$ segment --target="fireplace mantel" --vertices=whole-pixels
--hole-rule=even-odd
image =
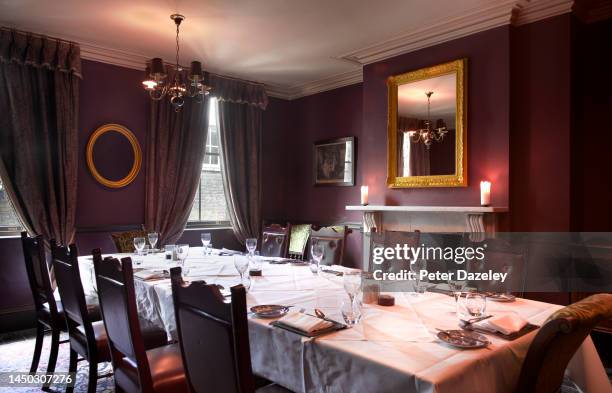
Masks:
[[[364,232],[380,231],[385,230],[393,230],[410,231],[419,230],[423,232],[447,232],[494,233],[497,229],[497,217],[501,214],[508,212],[508,207],[458,206],[399,206],[377,205],[357,205],[355,206],[346,206],[346,210],[363,212]]]
[[[357,205],[355,206],[346,206],[346,210],[357,211],[364,211],[373,212],[377,211],[400,212],[437,212],[441,213],[448,212],[471,213],[503,213],[508,212],[508,207],[498,207],[466,206],[399,206],[377,205]]]

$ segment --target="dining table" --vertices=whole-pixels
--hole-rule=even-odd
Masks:
[[[262,319],[248,312],[250,346],[253,372],[295,392],[314,393],[390,393],[435,392],[439,393],[474,392],[513,392],[528,348],[537,330],[510,341],[488,334],[490,345],[479,349],[462,349],[450,346],[437,338],[438,329],[458,329],[455,299],[445,294],[429,292],[418,294],[407,292],[394,292],[395,304],[391,307],[363,303],[361,320],[355,326],[313,338],[305,337],[270,324],[275,319]],[[319,272],[313,273],[307,264],[263,259],[262,276],[250,276],[247,295],[247,307],[269,304],[285,305],[312,314],[319,308],[330,319],[342,322],[341,303],[347,299],[342,276]],[[140,316],[165,329],[170,338],[177,339],[171,284],[168,278],[162,277],[150,280],[134,278],[137,303]],[[218,284],[227,289],[241,282],[234,264],[234,255],[224,255],[218,250],[204,251],[203,247],[192,247],[185,262],[188,272],[183,278],[187,281],[203,280],[210,284]],[[592,340],[587,336],[565,371],[584,393],[611,393],[612,388]],[[506,313],[519,315],[531,323],[541,326],[561,306],[520,298],[512,302],[487,302],[486,313],[494,315]],[[178,264],[160,253],[143,256],[128,254],[111,254],[118,258],[131,256],[134,269],[166,271]],[[92,256],[80,256],[79,260],[82,282],[87,295],[96,296],[96,288]],[[332,266],[338,272],[347,271],[346,267]]]

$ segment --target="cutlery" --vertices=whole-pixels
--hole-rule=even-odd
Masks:
[[[488,315],[486,316],[478,317],[466,320],[460,319],[461,322],[465,325],[470,325],[474,323],[480,322],[480,321],[488,319],[492,317],[494,315]]]
[[[316,317],[317,317],[326,321],[334,323],[339,325],[346,326],[345,324],[331,319],[326,317],[325,313],[321,310],[317,308],[314,309]]]

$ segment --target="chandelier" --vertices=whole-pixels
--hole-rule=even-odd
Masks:
[[[209,94],[211,88],[204,83],[204,74],[202,70],[202,64],[198,61],[192,61],[187,74],[187,83],[184,82],[183,69],[179,63],[179,29],[181,22],[186,18],[182,15],[178,14],[174,14],[169,17],[175,22],[176,28],[176,62],[174,70],[174,77],[172,81],[166,81],[167,75],[162,58],[152,58],[147,68],[147,72],[146,79],[142,83],[144,87],[149,93],[151,99],[158,101],[167,95],[176,112],[179,112],[185,103],[185,97],[194,98],[197,103],[201,103],[204,96]]]
[[[433,90],[425,93],[427,97],[427,119],[424,124],[425,127],[417,130],[409,130],[408,133],[412,142],[417,143],[422,141],[428,149],[429,149],[433,141],[441,142],[448,131],[444,123],[441,119],[436,122],[436,127],[432,129],[432,125],[430,117],[430,107],[431,97],[433,94]]]

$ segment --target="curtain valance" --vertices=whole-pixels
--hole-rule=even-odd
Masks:
[[[268,102],[268,98],[264,86],[260,84],[240,80],[211,73],[209,76],[209,83],[212,88],[212,94],[220,101],[252,105],[264,110],[266,109]]]
[[[51,38],[5,28],[0,28],[0,63],[13,63],[63,72],[72,73],[81,78],[81,65],[80,48],[78,44],[57,39]]]

